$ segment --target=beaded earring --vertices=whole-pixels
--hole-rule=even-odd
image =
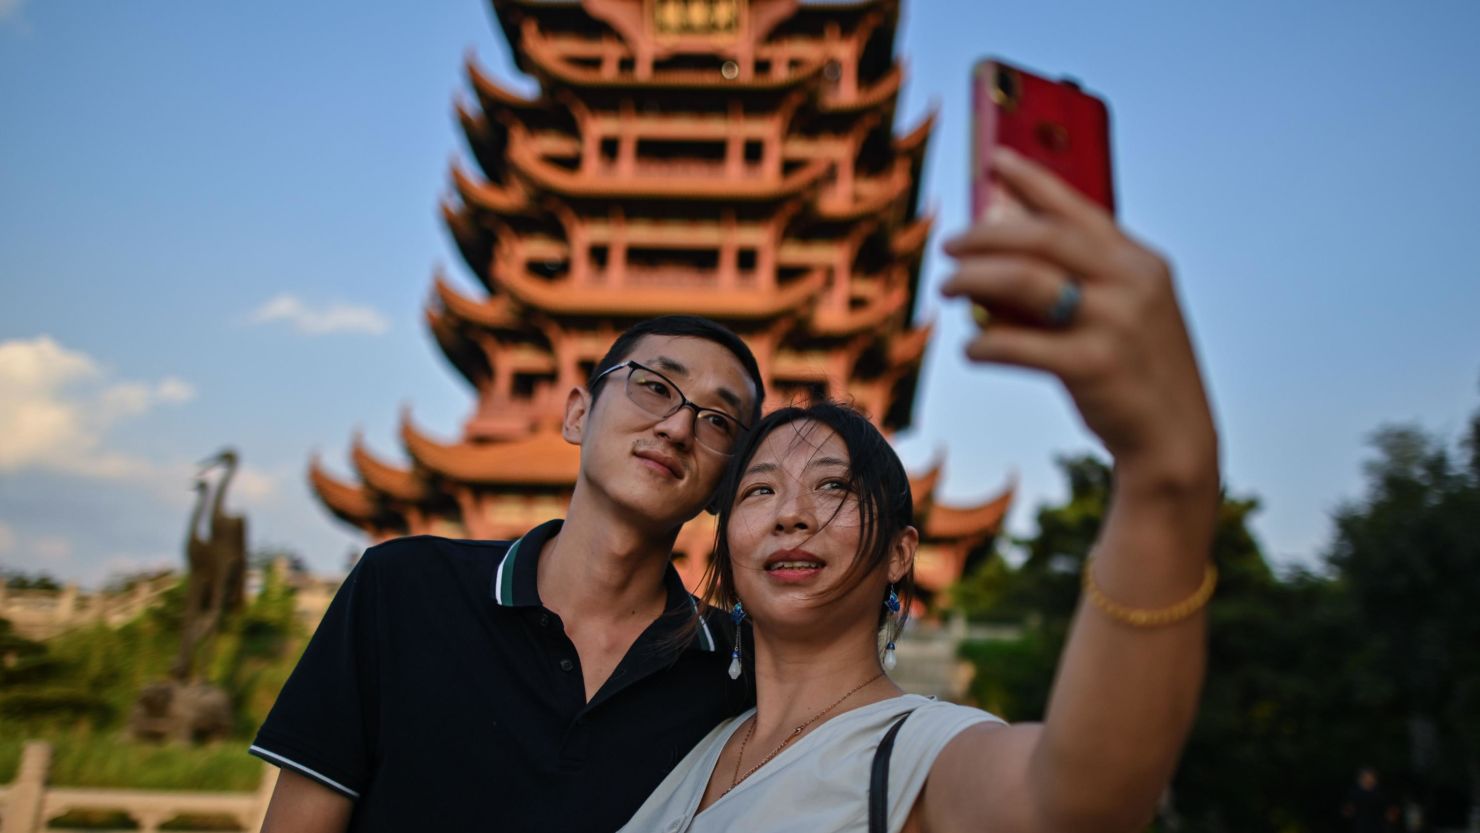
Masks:
[[[893,670],[897,664],[894,637],[897,633],[898,625],[898,619],[901,609],[901,603],[894,585],[891,582],[884,604],[888,612],[889,617],[895,621],[886,626],[894,629],[886,646],[882,662],[883,667],[886,671]]]
[[[728,669],[728,674],[731,680],[738,679],[742,672],[741,655],[741,624],[745,617],[745,613],[742,605],[738,600],[734,605],[730,613],[734,627],[734,646],[732,650],[732,660]]]

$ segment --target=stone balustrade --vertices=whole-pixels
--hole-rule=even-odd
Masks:
[[[47,784],[52,752],[48,743],[33,740],[25,745],[15,782],[0,787],[0,833],[37,833],[61,829],[50,826],[52,821],[73,811],[120,813],[129,817],[142,833],[156,833],[165,823],[184,817],[231,818],[242,831],[259,831],[279,770],[264,764],[263,779],[255,792],[167,791],[52,787]]]
[[[81,591],[75,584],[69,584],[58,590],[12,589],[0,582],[0,618],[10,621],[18,635],[32,640],[44,640],[85,625],[100,623],[115,627],[132,619],[152,605],[179,580],[179,575],[167,573],[138,582],[124,591],[89,593]]]

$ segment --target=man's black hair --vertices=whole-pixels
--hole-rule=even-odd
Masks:
[[[607,370],[627,359],[640,339],[648,335],[699,338],[713,342],[728,350],[740,363],[755,386],[755,399],[750,413],[742,416],[746,424],[755,425],[759,420],[765,394],[763,381],[756,359],[747,344],[730,329],[710,319],[691,315],[667,315],[644,320],[627,329],[614,342],[609,350],[593,369],[587,383],[593,404],[609,377],[601,377]]]

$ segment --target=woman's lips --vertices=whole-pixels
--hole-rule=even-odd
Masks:
[[[799,584],[813,581],[823,570],[822,564],[809,567],[784,567],[769,568],[764,572],[768,579],[780,584]]]
[[[783,550],[772,554],[765,563],[764,572],[768,578],[779,583],[788,584],[804,583],[815,579],[825,567],[825,562],[803,550]]]

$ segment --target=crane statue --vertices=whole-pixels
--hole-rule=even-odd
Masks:
[[[186,529],[184,551],[187,568],[179,652],[167,680],[144,686],[134,707],[129,726],[136,738],[160,740],[198,741],[219,738],[231,731],[232,716],[229,699],[223,689],[197,678],[196,660],[202,644],[219,629],[224,616],[240,609],[244,603],[246,563],[246,522],[244,516],[227,514],[224,499],[240,462],[235,450],[228,448],[206,460],[192,487],[197,496]],[[213,489],[207,475],[217,468],[223,470]],[[201,534],[204,523],[209,534]]]
[[[239,465],[239,456],[229,447],[203,462],[203,468],[195,483],[197,502],[190,519],[186,537],[185,554],[188,567],[180,651],[172,671],[172,677],[182,683],[191,682],[194,675],[194,659],[199,646],[218,629],[223,616],[239,610],[244,600],[246,561],[246,522],[244,516],[227,514],[224,507],[226,493]],[[205,513],[210,485],[204,477],[218,466],[223,470],[209,502],[208,537],[201,537],[201,524]]]

